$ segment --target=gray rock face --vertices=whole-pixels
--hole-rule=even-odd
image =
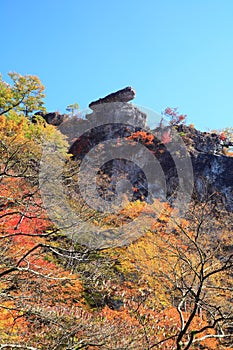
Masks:
[[[223,154],[223,147],[228,147],[233,145],[229,140],[223,139],[217,134],[198,131],[194,128],[183,125],[159,127],[152,132],[147,125],[147,115],[138,108],[127,102],[134,98],[136,92],[130,86],[89,104],[92,112],[82,119],[76,117],[72,118],[54,113],[48,113],[43,117],[47,122],[56,126],[67,136],[70,143],[69,153],[73,155],[73,159],[82,159],[89,153],[91,149],[109,140],[125,140],[137,131],[145,131],[153,134],[153,141],[149,143],[144,139],[136,140],[136,144],[140,144],[141,148],[132,150],[130,159],[124,159],[124,154],[110,161],[106,156],[101,154],[103,167],[101,171],[110,177],[106,183],[100,182],[100,191],[110,198],[119,190],[125,192],[131,187],[134,191],[132,199],[150,200],[156,197],[164,200],[174,198],[178,188],[186,184],[187,189],[189,185],[189,173],[181,185],[177,167],[177,161],[174,161],[174,156],[171,152],[169,141],[170,136],[179,135],[183,143],[191,161],[192,172],[194,177],[194,194],[199,200],[203,200],[216,194],[221,197],[222,202],[227,210],[233,211],[233,157],[228,157]],[[183,151],[178,147],[176,151],[180,158],[184,157]],[[166,140],[156,135],[165,135],[169,135]],[[149,153],[141,152],[142,148],[147,149]],[[156,169],[152,166],[155,161],[157,165]],[[120,185],[117,184],[119,179],[123,179]],[[129,152],[133,146],[129,144]],[[107,149],[105,154],[111,151]],[[151,159],[151,154],[155,160]]]
[[[136,107],[131,104],[123,102],[115,102],[113,103],[103,103],[96,105],[94,111],[86,116],[86,119],[81,121],[77,129],[76,140],[70,147],[69,152],[78,158],[83,155],[95,145],[107,140],[128,137],[134,132],[143,129],[148,129],[147,124],[147,115],[141,111]],[[66,126],[65,122],[61,127],[61,131]],[[79,153],[81,148],[84,152]],[[88,149],[87,145],[88,142]]]
[[[42,116],[47,123],[52,125],[57,126],[61,125],[64,121],[68,119],[68,115],[64,114],[60,114],[57,112],[52,112],[44,114],[43,112],[39,112],[35,113],[35,116],[38,115]]]
[[[135,90],[131,87],[127,87],[112,93],[104,97],[90,103],[89,106],[91,109],[95,109],[96,106],[100,104],[103,104],[115,102],[128,102],[134,98],[136,94]]]
[[[228,147],[226,148],[233,146],[233,142],[232,142],[226,138],[222,138],[221,135],[215,133],[203,132],[199,131],[194,128],[184,125],[180,125],[178,126],[177,127],[177,132],[183,134],[184,134],[184,142],[186,138],[186,142],[191,146],[189,150],[194,152],[192,153],[201,152],[199,153],[214,154],[222,154],[223,152],[223,147]]]
[[[223,202],[226,209],[233,212],[233,157],[227,157],[223,155],[219,155],[199,153],[194,157],[193,155],[192,160],[194,173],[195,183],[196,184],[195,189],[199,199],[203,200],[211,195],[215,193],[221,196]]]
[[[217,134],[205,133],[184,125],[176,126],[175,132],[181,136],[191,160],[195,186],[194,190],[195,194],[200,200],[204,200],[215,193],[221,193],[223,203],[228,210],[233,211],[233,158],[223,156],[222,149],[228,141],[222,141]],[[105,170],[111,177],[110,193],[114,193],[118,179],[123,178],[130,182],[132,186],[136,191],[133,196],[133,199],[142,199],[150,200],[155,197],[165,200],[169,198],[174,198],[176,192],[180,185],[176,167],[173,157],[169,152],[168,147],[155,137],[153,144],[149,145],[144,144],[154,155],[159,163],[163,173],[151,176],[148,183],[148,176],[145,176],[144,172],[150,173],[153,168],[151,165],[151,159],[138,151],[134,155],[131,162],[121,159],[116,159],[106,166]],[[106,140],[110,140],[118,138],[126,138],[137,131],[145,130],[149,131],[147,124],[147,116],[134,106],[127,103],[119,103],[96,105],[95,111],[87,116],[86,128],[90,130],[81,135],[77,140],[70,148],[69,152],[73,154],[76,158],[82,157],[94,146]],[[157,132],[161,134],[164,130],[158,128]],[[185,180],[189,187],[189,175]],[[165,132],[169,131],[169,127],[165,127]],[[88,139],[88,147],[85,146]],[[91,128],[96,125],[99,126]]]

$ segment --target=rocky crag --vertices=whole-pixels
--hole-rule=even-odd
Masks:
[[[182,189],[184,193],[192,188],[193,194],[200,200],[205,200],[206,198],[218,196],[227,210],[233,211],[233,157],[229,157],[224,154],[224,149],[233,145],[233,143],[216,134],[198,131],[192,126],[177,123],[176,125],[165,124],[161,122],[156,129],[150,130],[147,124],[147,115],[137,107],[128,102],[135,97],[135,92],[130,86],[91,103],[89,106],[92,110],[84,119],[76,117],[71,118],[66,115],[61,115],[57,113],[49,113],[43,116],[47,123],[55,125],[67,136],[70,143],[69,153],[73,154],[73,159],[83,159],[94,147],[101,156],[102,164],[100,174],[108,175],[108,181],[99,181],[99,190],[102,196],[110,200],[116,194],[119,179],[125,179],[125,182],[121,182],[121,192],[129,191],[129,182],[133,192],[132,199],[141,199],[150,201],[155,197],[165,200],[173,200]],[[123,140],[127,140],[128,144],[127,152],[123,151],[114,154],[116,147],[121,147]],[[110,159],[109,155],[112,151],[115,156]],[[181,175],[180,168],[186,168]],[[108,146],[103,150],[103,144]],[[188,161],[184,162],[185,157]]]

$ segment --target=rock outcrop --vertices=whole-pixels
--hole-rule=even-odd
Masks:
[[[61,114],[57,112],[44,113],[42,112],[39,112],[35,113],[35,116],[39,115],[40,116],[42,116],[47,123],[56,126],[58,126],[65,122],[69,118],[67,114]],[[37,119],[35,117],[31,120],[34,121]]]
[[[218,155],[202,153],[201,152],[195,156],[192,156],[192,161],[194,174],[195,184],[195,192],[198,197],[198,199],[202,201],[212,196],[218,198],[223,204],[226,209],[233,212],[233,157],[229,157],[222,155]]]
[[[189,147],[190,152],[196,153],[197,152],[209,154],[216,154],[223,155],[223,149],[233,146],[233,142],[229,140],[223,135],[214,133],[204,132],[195,129],[194,127],[182,124],[176,126],[177,132],[181,134],[184,141]]]
[[[227,210],[233,211],[233,157],[227,157],[223,152],[224,147],[233,146],[233,143],[217,134],[198,131],[193,126],[179,125],[160,125],[154,130],[150,130],[147,124],[147,115],[138,108],[127,102],[134,98],[135,92],[130,86],[93,102],[89,105],[92,110],[84,119],[76,118],[69,118],[65,115],[58,115],[52,112],[43,117],[50,124],[57,125],[62,132],[67,135],[71,145],[68,152],[73,155],[73,159],[82,159],[94,148],[112,139],[115,148],[120,146],[113,140],[119,140],[119,144],[124,140],[129,141],[128,149],[131,156],[126,159],[124,153],[110,160],[106,155],[115,150],[108,144],[106,150],[100,149],[102,165],[100,173],[108,176],[108,180],[104,181],[100,176],[98,184],[100,193],[106,198],[111,200],[119,189],[117,185],[120,179],[124,179],[126,184],[124,189],[124,182],[121,182],[121,192],[127,192],[129,182],[133,190],[132,199],[141,199],[150,201],[155,197],[165,200],[169,199],[171,203],[176,197],[178,192],[182,189],[184,193],[190,189],[192,179],[194,184],[193,192],[200,201],[210,197],[214,198],[215,194],[220,195],[222,202]],[[187,166],[181,162],[185,157],[189,159],[192,168],[187,170],[184,177],[180,179],[180,168]],[[136,145],[141,145],[138,149]],[[153,162],[157,164],[155,168]]]
[[[135,98],[136,93],[134,89],[131,87],[127,87],[117,91],[97,100],[90,103],[89,106],[92,109],[94,109],[97,105],[102,104],[110,103],[115,102],[128,102]]]
[[[129,137],[132,133],[142,129],[148,129],[147,124],[147,115],[138,109],[138,108],[131,104],[123,102],[115,102],[113,103],[99,104],[97,108],[91,113],[86,116],[86,119],[81,121],[77,129],[76,140],[70,147],[69,152],[76,157],[81,157],[93,147],[101,142],[108,140]],[[62,125],[62,129],[64,130],[65,125]]]

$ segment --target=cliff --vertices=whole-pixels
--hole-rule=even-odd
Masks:
[[[111,201],[117,193],[130,193],[131,199],[140,199],[150,201],[154,198],[158,198],[172,202],[181,194],[184,196],[188,193],[199,200],[205,200],[211,197],[216,198],[224,205],[227,210],[233,211],[233,158],[225,155],[222,149],[233,145],[227,140],[222,138],[217,134],[198,131],[194,127],[181,124],[172,125],[159,123],[157,129],[151,130],[147,124],[147,115],[137,107],[127,102],[135,96],[135,92],[132,88],[128,87],[91,103],[92,112],[83,119],[77,118],[70,118],[66,115],[59,115],[55,113],[44,114],[44,119],[49,123],[57,126],[67,136],[70,143],[69,153],[73,155],[74,160],[88,159],[90,164],[96,161],[100,167],[97,178],[97,185],[100,196]]]

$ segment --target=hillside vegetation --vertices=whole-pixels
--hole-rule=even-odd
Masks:
[[[119,212],[105,213],[93,209],[87,205],[77,188],[80,160],[75,160],[67,153],[68,145],[65,136],[53,125],[47,124],[42,116],[33,114],[38,110],[44,111],[44,88],[38,78],[33,76],[24,76],[14,73],[12,86],[0,80],[0,349],[61,350],[95,349],[104,350],[141,350],[158,349],[167,350],[210,349],[228,350],[233,349],[233,213],[224,206],[218,193],[208,196],[208,191],[201,200],[194,195],[184,216],[176,215],[176,208],[167,202],[158,198],[148,202],[136,194],[132,201],[125,200],[124,207]],[[41,161],[46,144],[50,146],[64,165],[61,173],[57,175],[64,185],[64,195],[72,210],[81,221],[109,234],[124,226],[126,234],[132,238],[128,244],[118,243],[119,236],[111,238],[114,243],[109,247],[93,247],[82,243],[74,235],[67,235],[67,227],[57,226],[48,213],[41,194],[41,183],[48,180],[40,174]],[[140,139],[150,149],[152,141],[149,133],[133,132],[128,138],[129,142]],[[108,173],[104,172],[99,175],[100,187],[109,183]],[[158,151],[162,157],[170,135],[165,135]],[[131,228],[140,230],[140,236]],[[133,221],[138,225],[130,226]],[[136,186],[135,193],[140,190]]]

